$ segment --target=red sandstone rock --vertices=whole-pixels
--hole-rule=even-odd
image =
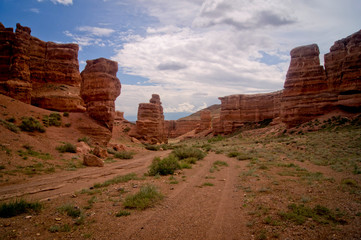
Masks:
[[[104,158],[108,157],[108,155],[107,150],[98,146],[96,146],[93,150],[93,154],[98,157],[100,158]]]
[[[199,127],[196,129],[196,133],[199,133],[203,131],[208,130],[211,128],[212,122],[211,112],[207,110],[203,110],[205,111],[202,111],[200,117],[201,119]]]
[[[201,121],[199,120],[167,120],[169,121],[165,121],[165,133],[168,138],[176,138],[185,134],[196,129],[198,127],[199,127]]]
[[[351,112],[361,112],[361,70],[361,31],[360,31],[344,39],[337,41],[331,48],[329,53],[325,55],[325,71],[319,62],[319,51],[317,45],[312,45],[295,48],[291,52],[291,62],[286,79],[282,98],[281,115],[282,120],[288,127],[292,127],[333,111],[339,110]]]
[[[219,98],[221,101],[221,113],[219,122],[217,118],[217,123],[214,124],[214,134],[228,134],[234,131],[240,127],[245,123],[250,122],[259,122],[268,119],[273,119],[279,116],[280,112],[280,100],[282,95],[282,91],[277,91],[277,92],[262,94],[249,94],[233,95]]]
[[[1,23],[0,30],[0,93],[4,94],[22,101],[26,103],[30,103],[39,107],[52,110],[73,112],[76,111],[85,111],[84,104],[80,96],[80,85],[81,81],[78,62],[78,45],[74,44],[58,44],[50,42],[44,42],[30,35],[31,29],[17,24],[17,28],[15,34],[11,28],[4,28]]]
[[[90,148],[86,143],[81,141],[82,142],[78,142],[76,145],[76,152],[81,154],[85,154],[89,153],[91,149]]]
[[[167,138],[164,132],[164,121],[163,108],[161,104],[159,95],[153,94],[151,100],[150,98],[150,103],[140,103],[138,110],[138,115],[135,128],[131,131],[129,135],[143,142],[152,143],[150,144],[162,143],[167,142]]]
[[[83,161],[83,165],[87,166],[96,167],[103,167],[104,165],[104,164],[103,160],[92,154],[86,154],[85,156],[84,154]]]
[[[102,58],[92,60],[88,60],[85,68],[81,75],[82,79],[81,92],[81,96],[86,104],[87,110],[90,116],[111,130],[113,127],[115,111],[115,99],[120,95],[121,85],[119,79],[115,76],[118,70],[118,66],[117,62]]]

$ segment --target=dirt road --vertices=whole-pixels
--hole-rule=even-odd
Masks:
[[[243,163],[211,152],[206,158],[200,161],[190,169],[183,170],[181,174],[174,176],[178,184],[169,184],[169,176],[157,179],[150,177],[135,183],[129,183],[111,187],[106,191],[97,196],[98,200],[91,209],[87,211],[87,223],[69,232],[56,232],[57,239],[80,238],[85,235],[95,239],[252,239],[245,223],[246,221],[242,208],[243,193],[238,187],[240,179],[238,175]],[[112,164],[102,168],[88,168],[79,170],[75,172],[65,172],[46,177],[40,177],[29,182],[0,189],[1,199],[29,194],[34,199],[53,199],[46,202],[48,211],[44,211],[38,216],[33,216],[31,220],[24,220],[24,217],[16,217],[11,225],[12,229],[19,227],[17,234],[23,239],[47,239],[53,238],[55,234],[48,231],[49,227],[60,223],[55,220],[58,215],[56,208],[62,203],[71,201],[79,206],[84,205],[88,196],[82,194],[73,199],[69,194],[81,189],[91,186],[95,182],[101,182],[111,178],[116,175],[122,175],[132,172],[143,174],[155,156],[166,156],[170,152],[149,152],[147,156],[138,157],[131,161],[124,161]],[[143,211],[132,210],[131,216],[116,218],[115,213],[120,210],[121,205],[113,201],[114,196],[118,196],[116,190],[120,188],[131,189],[134,184],[151,183],[160,188],[165,197],[161,203],[150,209]],[[213,167],[216,161],[226,162],[228,166]],[[24,226],[27,231],[21,231]],[[38,227],[33,227],[35,222]]]

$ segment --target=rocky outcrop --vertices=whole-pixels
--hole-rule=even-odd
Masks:
[[[0,93],[39,107],[51,110],[75,112],[73,111],[85,111],[84,104],[80,96],[80,86],[81,80],[79,71],[78,56],[78,45],[74,44],[58,44],[50,42],[44,42],[32,36],[30,28],[21,26],[19,23],[14,34],[12,28],[5,28],[1,23],[0,28],[0,70],[1,74],[0,83]]]
[[[217,121],[214,127],[214,134],[227,134],[231,133],[248,122],[259,122],[263,121],[267,119],[273,119],[278,117],[280,113],[280,102],[282,94],[282,91],[277,91],[277,92],[261,94],[248,94],[233,95],[219,98],[221,101],[221,113],[219,121]]]
[[[335,111],[361,112],[361,31],[360,31],[344,39],[337,41],[331,48],[329,53],[325,55],[325,69],[320,64],[318,46],[315,44],[296,48],[291,51],[291,62],[286,77],[282,99],[281,114],[281,119],[288,127],[292,127],[308,121],[325,114]]]
[[[87,154],[83,156],[83,165],[93,167],[103,167],[104,165],[104,161],[98,157],[92,154]]]
[[[87,111],[90,116],[109,129],[112,130],[114,121],[115,111],[115,99],[120,95],[121,85],[119,79],[115,76],[118,70],[118,66],[117,62],[102,58],[92,60],[88,60],[85,68],[81,74],[82,79],[81,90],[81,95],[86,105]]]
[[[199,120],[167,120],[169,121],[165,121],[165,133],[168,138],[176,138],[187,133],[196,129],[200,126],[201,121]]]
[[[200,115],[201,121],[200,119],[200,123],[196,130],[196,133],[199,133],[206,130],[211,129],[212,123],[212,119],[211,112],[208,110],[203,110],[205,111],[201,111]]]
[[[151,99],[149,103],[139,103],[138,114],[135,128],[132,129],[129,135],[141,141],[141,142],[154,144],[167,142],[167,138],[164,131],[164,121],[163,108],[161,104],[159,95],[153,94]]]

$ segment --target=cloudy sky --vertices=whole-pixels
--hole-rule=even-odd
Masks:
[[[74,42],[80,44],[79,59],[81,72],[85,68],[85,60],[103,57],[113,59],[119,63],[118,77],[122,84],[122,92],[116,101],[116,109],[125,112],[125,117],[130,120],[136,120],[138,104],[142,102],[148,102],[152,93],[158,93],[161,97],[166,119],[176,119],[211,105],[220,103],[218,97],[234,94],[269,92],[282,89],[290,58],[289,53],[292,48],[317,42],[321,52],[321,62],[323,62],[323,54],[328,52],[334,41],[345,37],[361,29],[361,0],[164,0],[0,0],[0,21],[7,27],[15,27],[17,22],[32,28],[32,35],[45,41],[62,42]]]

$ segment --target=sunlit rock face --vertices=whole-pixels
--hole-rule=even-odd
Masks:
[[[153,94],[151,99],[150,99],[149,103],[139,103],[138,114],[136,123],[136,127],[130,132],[130,136],[134,137],[141,141],[141,142],[154,144],[161,143],[167,143],[167,137],[164,130],[164,123],[165,125],[163,110],[159,95]]]
[[[81,74],[82,81],[81,88],[81,96],[85,102],[88,114],[94,119],[112,131],[115,115],[115,100],[120,95],[121,89],[121,85],[119,79],[115,76],[118,70],[118,66],[117,62],[103,58],[92,60],[88,60],[85,68]]]
[[[45,42],[31,36],[31,29],[17,24],[15,34],[12,28],[6,28],[0,23],[0,93],[39,107],[51,110],[75,112],[85,111],[84,103],[80,96],[80,88],[81,80],[78,61],[78,52],[79,48],[77,44],[59,44],[51,42]]]

